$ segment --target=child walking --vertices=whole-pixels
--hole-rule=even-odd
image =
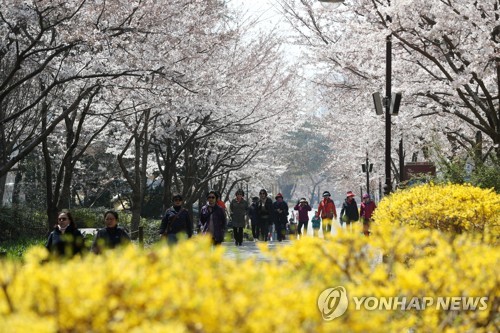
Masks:
[[[319,231],[321,223],[321,219],[318,211],[315,211],[315,216],[311,219],[313,230],[313,235],[314,237],[318,237],[319,235]]]

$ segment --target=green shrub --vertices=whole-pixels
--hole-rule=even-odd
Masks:
[[[47,216],[45,212],[31,210],[24,207],[8,206],[0,206],[0,241],[4,241],[22,238],[28,238],[32,237],[36,238],[45,237],[48,231],[46,223],[47,219]]]

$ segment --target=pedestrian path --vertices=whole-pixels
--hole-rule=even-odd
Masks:
[[[225,248],[225,257],[236,260],[244,260],[253,258],[257,261],[270,261],[271,259],[264,253],[260,249],[256,244],[265,244],[271,252],[272,251],[283,246],[290,246],[295,240],[296,235],[287,234],[287,240],[280,242],[276,241],[264,242],[263,241],[257,242],[246,240],[244,240],[242,246],[236,246],[234,241],[228,242],[223,242],[222,244]],[[339,222],[335,221],[331,234],[336,235],[340,226]],[[311,223],[309,223],[307,233],[308,237],[313,237],[313,231]],[[372,264],[374,266],[380,263],[382,259],[382,255],[381,253]],[[321,229],[319,231],[319,238],[323,238],[323,233]],[[359,228],[359,224],[353,228]],[[346,227],[344,224],[344,230]]]
[[[222,244],[226,249],[225,253],[225,257],[237,260],[245,260],[250,258],[254,258],[258,261],[266,261],[270,260],[259,248],[256,244],[266,244],[268,248],[272,251],[278,247],[283,246],[287,246],[291,244],[297,236],[290,234],[287,236],[287,240],[280,242],[276,241],[264,242],[256,242],[245,240],[241,246],[235,246],[234,241],[230,242],[223,242]],[[309,223],[306,234],[311,237],[313,236],[313,232],[312,223]],[[335,235],[337,232],[336,228],[332,228],[332,235]],[[323,239],[323,233],[321,229],[319,231],[319,237]],[[341,227],[340,226],[337,221],[337,227]]]
[[[268,248],[272,251],[278,247],[282,246],[286,246],[291,244],[291,240],[285,240],[281,242],[274,241],[268,242],[264,242],[244,241],[241,246],[237,246],[232,242],[223,242],[222,244],[226,249],[225,253],[225,257],[232,259],[239,260],[244,260],[252,258],[256,259],[256,261],[268,261],[271,259],[265,255],[256,244],[266,244]]]

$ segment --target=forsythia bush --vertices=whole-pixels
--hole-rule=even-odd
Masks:
[[[226,257],[224,246],[212,248],[208,239],[200,236],[171,247],[163,246],[143,251],[133,245],[121,250],[109,251],[100,256],[89,255],[67,261],[47,261],[44,248],[33,248],[25,257],[25,263],[0,261],[0,332],[315,332],[434,332],[495,332],[500,324],[498,309],[499,302],[500,252],[494,245],[485,243],[473,235],[465,234],[452,238],[435,230],[420,230],[403,227],[375,229],[371,237],[339,231],[338,235],[329,239],[305,238],[271,251],[259,244],[269,260],[237,259]],[[358,309],[351,297],[396,297],[412,298],[458,296],[487,297],[482,310],[436,309],[435,305],[420,309],[413,308],[377,309],[366,303]],[[317,304],[322,290],[342,285],[347,292],[349,303],[345,314],[329,321],[324,320]]]
[[[376,223],[382,225],[394,224],[399,225],[407,224],[421,228],[428,228],[451,232],[458,234],[465,232],[471,232],[483,234],[491,242],[497,242],[500,235],[500,195],[492,190],[487,190],[469,185],[458,185],[454,184],[442,185],[426,184],[398,191],[381,201],[374,215]]]

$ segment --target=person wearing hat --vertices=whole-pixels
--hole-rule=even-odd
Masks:
[[[248,203],[244,198],[244,192],[241,188],[236,191],[235,197],[230,203],[230,214],[233,226],[233,233],[235,241],[235,246],[241,246],[243,241],[243,230],[245,226],[245,216],[247,212],[249,207]]]
[[[173,205],[167,209],[161,223],[159,232],[162,238],[166,238],[169,245],[170,244],[174,244],[178,242],[180,234],[185,232],[188,239],[192,237],[193,231],[193,225],[191,219],[187,210],[182,207],[183,203],[183,198],[181,194],[177,193],[173,195],[172,200]]]
[[[343,203],[340,215],[340,223],[342,228],[344,221],[346,224],[346,226],[350,226],[351,222],[355,222],[358,221],[359,217],[359,213],[357,204],[355,198],[354,200],[355,195],[352,191],[348,191],[346,194],[346,198],[344,202]]]
[[[299,237],[302,236],[302,226],[304,226],[304,232],[305,236],[307,234],[309,218],[309,211],[311,211],[311,207],[310,206],[305,198],[301,198],[297,204],[295,205],[294,210],[298,211],[298,233]]]
[[[276,230],[277,236],[278,241],[280,242],[285,239],[287,217],[289,214],[288,208],[288,204],[283,200],[283,195],[280,193],[278,193],[275,198],[277,200],[273,203],[274,217],[274,222]],[[272,228],[270,228],[270,232],[272,232]]]
[[[363,224],[363,233],[366,237],[370,235],[370,222],[372,218],[372,215],[375,209],[376,209],[376,205],[374,201],[372,201],[370,196],[367,192],[363,196],[363,200],[360,207],[360,214]]]
[[[254,241],[256,242],[259,236],[258,220],[257,213],[257,207],[259,199],[259,198],[255,196],[256,197],[252,197],[252,202],[249,207],[248,210],[248,215],[250,219],[252,234]]]
[[[333,219],[337,219],[337,214],[335,205],[332,199],[331,200],[331,195],[329,191],[323,191],[323,199],[320,203],[318,207],[318,212],[321,217],[322,221],[322,226],[324,238],[331,234]]]

